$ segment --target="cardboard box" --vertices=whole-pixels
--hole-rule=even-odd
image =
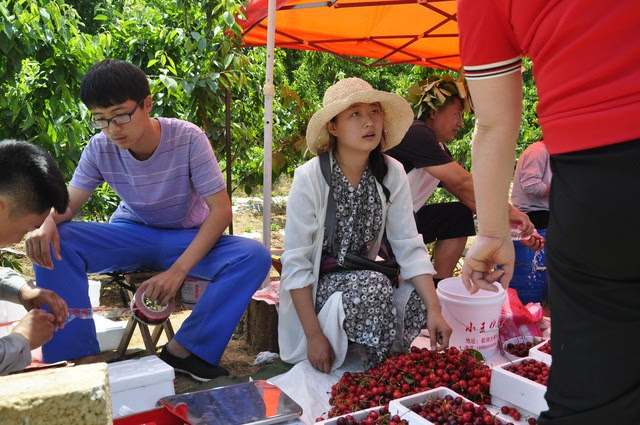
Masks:
[[[148,356],[143,358],[112,363],[108,365],[111,394],[113,417],[119,417],[156,408],[156,402],[161,398],[175,394],[174,383],[174,369],[156,356]]]
[[[490,393],[492,396],[492,404],[497,405],[501,399],[538,417],[542,411],[548,410],[548,406],[544,396],[548,387],[541,384],[520,376],[505,369],[509,365],[518,364],[525,360],[532,360],[531,356],[514,361],[495,366],[492,370]]]

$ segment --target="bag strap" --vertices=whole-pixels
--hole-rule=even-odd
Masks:
[[[330,246],[330,251],[334,257],[337,251],[337,247],[334,239],[335,233],[336,207],[332,182],[331,164],[329,151],[319,156],[320,166],[324,178],[329,187],[329,192],[327,208],[325,220],[325,226]]]

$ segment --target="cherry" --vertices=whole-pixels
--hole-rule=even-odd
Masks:
[[[540,347],[539,350],[540,351],[547,354],[551,355],[551,341],[548,341],[548,342]]]
[[[519,363],[510,365],[504,368],[507,370],[518,375],[539,383],[546,386],[547,384],[549,369],[547,365],[543,362],[531,359],[525,359]]]

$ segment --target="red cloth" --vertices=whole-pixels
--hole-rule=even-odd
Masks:
[[[539,95],[538,116],[550,153],[555,154],[599,147],[640,138],[640,128],[635,121],[640,111],[640,0],[617,0],[612,2],[600,0],[457,0],[461,58],[468,79],[489,78],[519,71],[519,57],[527,55],[533,60],[533,71]]]

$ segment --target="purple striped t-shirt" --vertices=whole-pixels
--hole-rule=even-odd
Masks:
[[[110,220],[124,219],[157,227],[176,229],[192,228],[200,226],[209,214],[209,209],[203,198],[225,189],[225,182],[209,141],[203,131],[193,124],[178,119],[158,118],[161,126],[161,140],[153,155],[147,160],[139,161],[130,154],[128,150],[118,148],[102,132],[92,137],[82,154],[81,158],[69,186],[88,191],[93,191],[105,181],[122,200]]]

